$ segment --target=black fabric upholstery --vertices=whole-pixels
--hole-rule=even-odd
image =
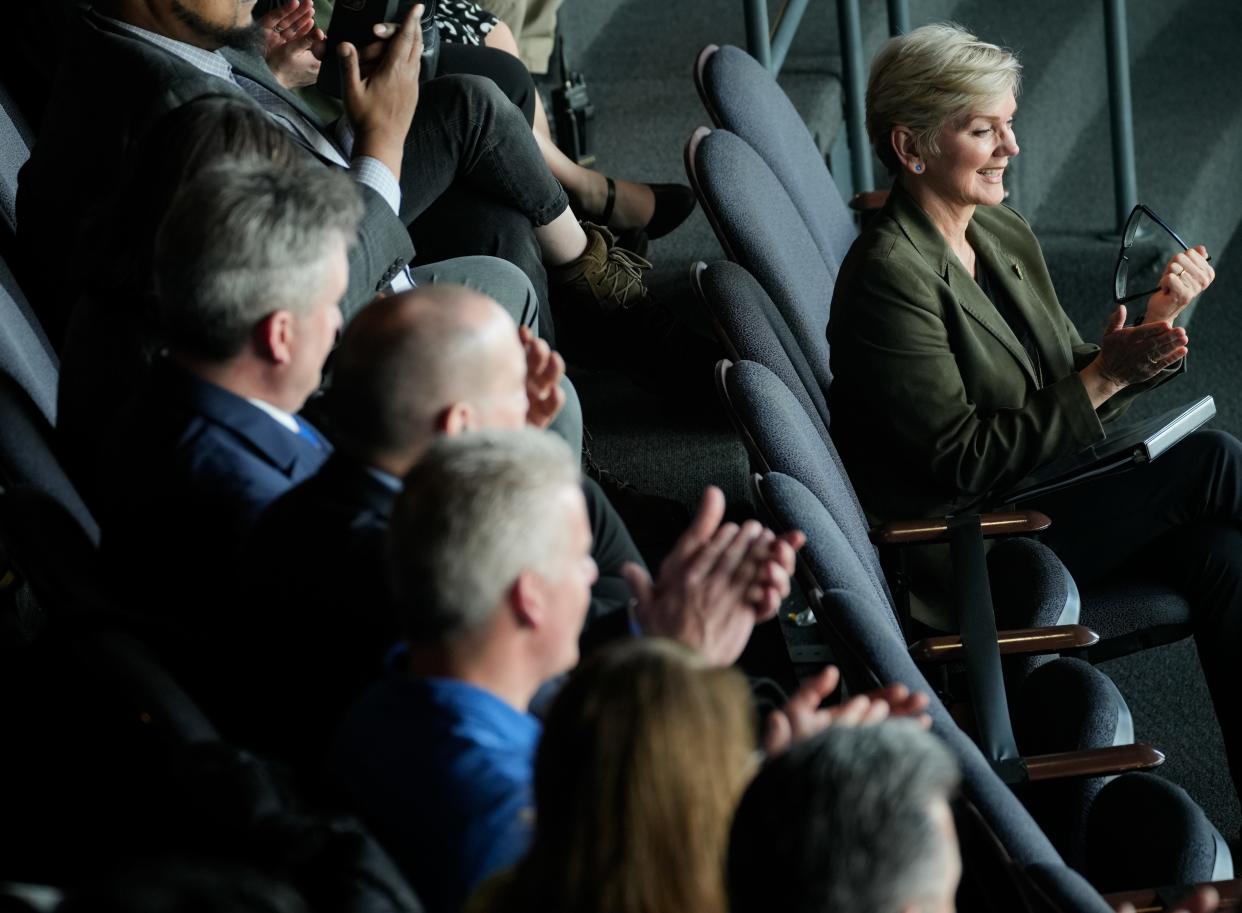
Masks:
[[[796,478],[826,506],[864,566],[880,604],[892,607],[893,600],[880,565],[878,554],[870,539],[869,525],[831,441],[822,438],[803,407],[785,385],[768,368],[744,360],[732,366],[725,381],[730,403],[739,421],[748,430],[768,469]]]
[[[1179,787],[1153,774],[1135,773],[1117,778],[1100,791],[1087,823],[1087,875],[1105,893],[1156,886],[1187,885],[1232,877],[1232,866],[1227,847],[1197,804]]]
[[[102,576],[98,564],[99,527],[75,488],[62,469],[51,446],[52,428],[25,390],[4,371],[0,370],[0,488],[0,538],[8,555],[29,582],[45,611],[75,611],[98,606]]]
[[[92,543],[97,543],[99,536],[97,524],[71,482],[60,467],[52,445],[52,430],[46,416],[36,405],[26,390],[5,370],[0,370],[0,427],[5,431],[0,437],[0,479],[10,491],[20,487],[38,491],[59,503],[79,524]]]
[[[760,482],[760,494],[781,529],[802,529],[809,539],[801,555],[824,594],[819,618],[845,668],[851,688],[859,690],[885,683],[900,683],[929,696],[933,730],[956,755],[963,772],[963,790],[1016,862],[1024,866],[1038,863],[1063,864],[1054,847],[1006,785],[994,773],[975,745],[962,733],[911,658],[891,612],[876,596],[869,574],[839,526],[809,490],[787,474],[770,473]]]
[[[6,263],[0,259],[0,367],[23,387],[37,406],[49,424],[55,424],[57,412],[57,391],[59,362],[43,330]]]
[[[1160,584],[1143,581],[1117,581],[1094,586],[1083,591],[1082,598],[1081,622],[1096,631],[1101,637],[1101,643],[1089,650],[1091,660],[1097,662],[1182,639],[1192,633],[1193,625],[1191,607],[1185,595]]]
[[[189,744],[216,741],[220,737],[214,726],[155,658],[146,646],[130,635],[116,630],[104,630],[88,635],[73,643],[71,648],[81,672],[93,686],[107,691],[109,704],[117,719],[133,720],[140,719],[150,734],[169,742]]]
[[[1081,613],[1077,601],[1077,592],[1063,565],[1050,548],[1030,538],[1016,537],[996,541],[988,553],[989,574],[992,586],[992,596],[999,628],[1037,627],[1079,623]]]
[[[1056,901],[1047,908],[1065,911],[1106,911],[1110,907],[1069,869],[1036,820],[994,772],[972,741],[960,730],[912,660],[889,611],[877,602],[867,572],[831,515],[807,488],[789,476],[771,472],[760,481],[759,494],[780,529],[799,528],[809,536],[801,557],[823,594],[818,617],[856,690],[896,681],[929,695],[933,730],[956,755],[963,774],[963,791],[1013,861],[1028,871],[1042,893]],[[1112,744],[1125,727],[1120,712],[1125,703],[1107,678],[1084,662],[1064,658],[1038,669],[1030,683],[1030,699],[1040,705],[1030,732],[1020,732],[1020,738],[1034,747]],[[1202,812],[1164,794],[1157,798],[1169,808],[1149,820],[1199,841],[1194,847],[1205,847]],[[1173,859],[1181,872],[1204,871],[1207,850],[1194,849]],[[1092,819],[1107,820],[1108,808],[1091,807]],[[1028,792],[1029,801],[1048,803],[1052,797]],[[1129,835],[1145,832],[1130,823]],[[1097,786],[1085,783],[1082,789],[1094,792]]]
[[[1039,667],[1026,678],[1011,703],[1015,731],[1022,754],[1028,756],[1106,747],[1134,742],[1133,723],[1123,697],[1109,678],[1091,665],[1076,658],[1062,657]],[[1070,864],[1081,870],[1085,862],[1085,835],[1087,815],[1105,782],[1101,777],[1026,785],[1018,794],[1033,816]]]
[[[742,49],[725,45],[707,58],[701,74],[701,88],[716,126],[736,134],[760,155],[784,187],[817,245],[833,279],[857,233],[851,213],[843,201],[822,156],[804,121],[770,72]]]
[[[826,444],[831,444],[828,434],[830,418],[826,401],[815,374],[780,312],[765,291],[743,266],[727,261],[719,261],[701,268],[697,285],[704,303],[731,358],[735,361],[746,360],[765,366],[781,379],[802,405]]]
[[[18,171],[29,157],[34,135],[10,94],[0,84],[0,229],[8,232],[11,237],[16,231],[15,205]]]
[[[826,329],[835,280],[789,194],[773,172],[746,142],[726,130],[715,130],[702,137],[695,152],[693,178],[700,200],[729,258],[744,266],[770,295],[813,370],[821,390],[826,391],[831,385]]]

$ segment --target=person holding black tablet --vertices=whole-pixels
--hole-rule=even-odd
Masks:
[[[873,520],[975,512],[1004,506],[1004,494],[1033,470],[1097,442],[1136,396],[1180,373],[1188,350],[1188,334],[1173,321],[1215,278],[1205,247],[1189,247],[1169,260],[1136,325],[1128,326],[1125,305],[1112,312],[1100,346],[1085,344],[1059,303],[1038,242],[1022,216],[1005,206],[1004,171],[1019,150],[1013,126],[1021,66],[1013,54],[951,25],[930,25],[890,40],[873,62],[867,94],[867,126],[877,154],[896,176],[888,202],[852,247],[838,275],[828,329],[834,379],[829,395],[834,437],[863,505]],[[1199,430],[1153,463],[1022,504],[1052,516],[1053,526],[1043,535],[1080,586],[1135,570],[1184,592],[1190,601],[1198,647],[1224,734],[1235,782],[1242,782],[1242,727],[1234,676],[1242,658],[1242,444],[1228,434]],[[932,610],[923,620],[941,628],[955,622]],[[1142,622],[1112,618],[1113,628]],[[945,569],[930,569],[927,584]]]

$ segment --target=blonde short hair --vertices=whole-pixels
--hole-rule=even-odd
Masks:
[[[893,173],[900,167],[890,141],[892,129],[900,125],[911,129],[916,150],[923,155],[939,153],[937,142],[944,127],[956,118],[962,117],[981,101],[995,99],[1010,91],[1017,95],[1020,87],[1021,65],[1012,52],[981,40],[956,23],[942,23],[923,26],[886,42],[872,62],[866,98],[866,124],[876,154]]]

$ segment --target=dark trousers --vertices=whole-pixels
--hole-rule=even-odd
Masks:
[[[1237,686],[1237,674],[1242,665],[1242,442],[1221,431],[1197,431],[1154,462],[1037,500],[1028,506],[1052,517],[1053,525],[1041,538],[1057,553],[1081,587],[1120,574],[1158,580],[1185,594],[1191,604],[1196,644],[1224,738],[1234,785],[1242,788],[1242,706]]]
[[[592,587],[589,615],[581,640],[584,651],[628,633],[628,604],[631,597],[629,586],[621,576],[620,568],[629,561],[645,567],[645,563],[626,526],[598,484],[592,478],[584,478],[582,484],[593,535],[592,556],[598,568],[598,579]]]
[[[529,71],[521,60],[503,51],[485,46],[476,46],[442,42],[436,77],[461,74],[470,74],[487,77],[493,81],[501,91],[522,113],[529,125],[533,123],[537,90]]]
[[[409,226],[419,264],[480,253],[514,262],[529,277],[539,299],[542,331],[548,339],[552,323],[547,304],[547,281],[533,227],[547,224],[567,209],[567,196],[546,165],[524,114],[489,77],[473,75],[450,75],[431,80],[421,87],[417,110],[407,138],[400,183],[402,192],[401,220]]]

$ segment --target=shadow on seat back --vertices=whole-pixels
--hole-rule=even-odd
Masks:
[[[745,51],[728,45],[714,49],[704,48],[695,71],[700,94],[715,125],[737,135],[759,155],[784,187],[816,244],[833,279],[858,232],[852,215],[842,198],[820,150],[805,123],[772,74]]]

